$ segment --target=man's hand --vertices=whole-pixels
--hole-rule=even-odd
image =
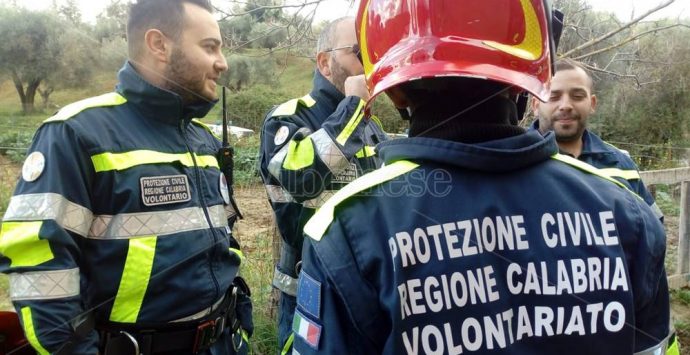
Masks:
[[[361,75],[347,77],[344,84],[345,96],[357,96],[366,101],[370,98],[370,94],[366,85],[365,75],[361,74]]]

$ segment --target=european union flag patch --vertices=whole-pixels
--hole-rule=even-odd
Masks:
[[[321,283],[317,281],[305,272],[301,270],[299,279],[297,303],[305,312],[318,319],[320,319],[320,315]]]

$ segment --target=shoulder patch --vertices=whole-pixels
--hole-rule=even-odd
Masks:
[[[316,350],[319,350],[319,345],[322,327],[322,326],[311,320],[302,314],[299,310],[295,310],[293,322],[292,329],[295,334],[301,338],[311,347]]]
[[[126,98],[115,92],[85,99],[83,100],[72,103],[64,107],[51,117],[42,122],[45,123],[60,121],[64,121],[69,119],[83,111],[90,108],[100,107],[115,106],[123,104],[127,102]]]
[[[321,302],[321,283],[317,281],[309,275],[303,270],[302,270],[299,277],[297,297],[297,303],[305,312],[318,319],[320,318]]]
[[[274,137],[274,144],[277,146],[281,145],[287,141],[289,137],[290,131],[288,126],[281,126],[276,133]]]
[[[272,112],[270,117],[287,116],[295,114],[297,110],[300,105],[309,108],[313,106],[317,102],[308,94],[300,98],[290,100],[280,105]]]
[[[44,170],[46,161],[45,162],[45,157],[42,153],[38,151],[33,151],[26,159],[23,165],[22,170],[22,178],[28,182],[32,182],[36,180],[40,177]]]
[[[420,165],[409,161],[402,160],[380,168],[362,176],[344,187],[340,190],[321,206],[306,224],[303,232],[316,241],[322,240],[321,239],[334,219],[334,211],[336,206],[344,201],[360,192],[393,179],[406,173],[418,167]]]

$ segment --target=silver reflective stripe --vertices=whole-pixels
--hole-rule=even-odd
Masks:
[[[203,209],[198,207],[191,207],[182,209],[165,211],[138,213],[121,214],[113,216],[105,215],[95,216],[90,230],[87,238],[100,239],[127,239],[135,237],[152,235],[161,236],[169,234],[205,229],[209,228]],[[209,208],[209,213],[213,226],[217,228],[228,226],[224,205],[217,205]]]
[[[171,321],[169,323],[183,322],[195,320],[200,319],[210,314],[217,309],[217,308],[221,303],[224,300],[225,296],[223,296],[210,307],[206,308],[203,310],[192,315],[182,318]]]
[[[670,333],[667,337],[658,344],[652,347],[642,351],[633,354],[636,355],[665,355],[668,346],[668,342],[673,333]]]
[[[651,206],[650,206],[655,215],[658,219],[660,219],[664,217],[664,215],[660,208],[659,207],[655,201]]]
[[[319,208],[334,195],[338,191],[334,190],[327,190],[322,192],[319,196],[313,199],[309,200],[303,202],[303,206],[307,208],[317,209]]]
[[[287,190],[285,190],[282,186],[272,185],[265,185],[266,190],[269,198],[271,202],[276,203],[285,203],[296,202],[292,197]]]
[[[90,227],[93,215],[91,211],[85,207],[69,201],[61,195],[53,193],[44,193],[40,194],[33,194],[17,195],[12,197],[3,221],[23,221],[54,220],[63,228],[83,236],[86,236]]]
[[[298,279],[292,277],[288,275],[283,273],[276,268],[275,267],[273,282],[271,284],[282,292],[287,294],[291,296],[296,296],[297,294]]]
[[[268,166],[268,170],[271,175],[277,179],[281,178],[280,177],[280,172],[282,168],[283,163],[288,153],[289,145],[285,145],[278,153],[276,153],[270,161]]]
[[[73,269],[19,273],[14,273],[9,275],[10,292],[10,297],[13,301],[26,300],[44,300],[57,299],[78,296],[80,293],[80,277],[78,268]]]
[[[336,174],[349,166],[348,160],[337,145],[324,129],[319,129],[310,136],[314,145],[317,154],[333,174]]]

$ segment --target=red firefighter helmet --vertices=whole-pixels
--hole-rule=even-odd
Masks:
[[[30,345],[25,337],[18,318],[17,314],[14,312],[0,311],[0,354],[27,355],[35,355],[36,353]]]
[[[398,84],[423,78],[446,76],[454,76],[485,79],[504,83],[518,88],[515,93],[526,91],[543,100],[548,98],[551,73],[552,41],[550,34],[550,6],[545,0],[361,0],[356,22],[357,31],[367,83],[373,99],[376,95]]]

